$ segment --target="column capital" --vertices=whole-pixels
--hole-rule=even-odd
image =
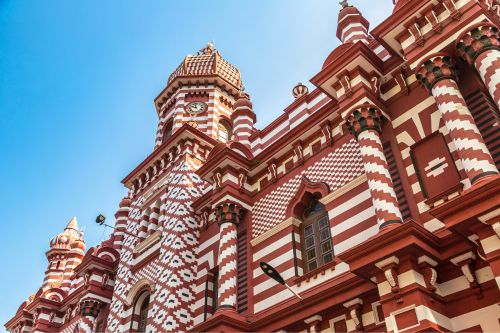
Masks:
[[[454,81],[458,81],[458,71],[456,67],[456,63],[454,59],[450,56],[442,53],[432,55],[425,60],[420,63],[416,68],[416,76],[419,81],[430,91],[436,83],[442,80],[449,79]]]
[[[88,316],[96,318],[98,316],[101,306],[101,302],[97,300],[93,299],[85,299],[80,302],[81,314],[83,316]]]
[[[233,202],[224,202],[218,204],[215,209],[215,214],[216,220],[219,225],[226,223],[232,223],[238,225],[240,221],[242,211],[242,207],[238,204]]]
[[[381,126],[382,118],[382,113],[379,108],[373,105],[369,104],[360,105],[352,109],[345,117],[347,126],[349,130],[355,137],[357,139],[360,133],[364,131],[372,129],[376,131],[380,134],[382,130]]]
[[[499,29],[494,24],[487,22],[483,22],[476,24],[469,28],[457,39],[456,48],[460,56],[472,66],[478,55],[485,51],[492,49],[500,50],[500,38]]]

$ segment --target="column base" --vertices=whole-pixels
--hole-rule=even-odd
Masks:
[[[236,307],[231,305],[221,305],[215,310],[218,311],[224,311],[231,310],[236,312]]]
[[[471,184],[474,185],[475,185],[486,178],[492,177],[497,175],[500,173],[492,171],[487,171],[489,172],[485,172],[478,175],[472,179],[471,180]]]
[[[385,229],[389,227],[394,226],[394,227],[400,225],[404,223],[400,220],[389,220],[379,225],[379,230]]]

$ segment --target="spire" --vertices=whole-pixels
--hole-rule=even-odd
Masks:
[[[78,229],[78,223],[76,217],[72,217],[68,224],[67,225],[64,230],[77,235],[79,230]]]
[[[340,11],[338,19],[337,36],[342,42],[343,44],[348,43],[353,43],[359,41],[368,42],[368,35],[369,22],[364,18],[360,12],[355,6],[349,5],[348,0],[344,0],[339,3],[343,7]]]

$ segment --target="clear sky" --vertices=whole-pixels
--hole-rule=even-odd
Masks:
[[[85,226],[87,247],[97,244],[105,236],[102,229],[93,223],[96,215],[103,212],[112,224],[119,201],[126,193],[120,181],[152,151],[157,122],[153,100],[164,87],[168,77],[188,53],[195,53],[209,41],[215,40],[215,46],[225,58],[240,69],[246,89],[251,95],[257,117],[257,127],[262,128],[273,120],[293,99],[291,90],[299,80],[311,87],[309,79],[317,73],[328,53],[340,43],[335,36],[337,17],[340,6],[336,0],[282,0],[238,1],[234,0],[150,1],[136,1],[0,0],[0,207],[1,211],[0,254],[0,332],[6,321],[14,315],[19,305],[40,287],[47,262],[44,254],[51,238],[60,232],[72,216],[77,216],[80,226]],[[374,27],[392,12],[392,0],[352,0]]]

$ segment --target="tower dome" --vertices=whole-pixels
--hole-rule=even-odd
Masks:
[[[73,217],[69,222],[65,228],[63,232],[54,237],[50,242],[51,249],[70,249],[75,247],[80,248],[83,241],[80,236],[78,229],[78,225],[76,217]]]
[[[167,87],[165,92],[172,91],[182,84],[189,83],[210,83],[215,79],[220,81],[221,85],[234,92],[235,94],[241,90],[242,86],[240,72],[237,68],[224,59],[211,43],[207,43],[207,45],[194,55],[187,55],[184,60],[168,78]]]

